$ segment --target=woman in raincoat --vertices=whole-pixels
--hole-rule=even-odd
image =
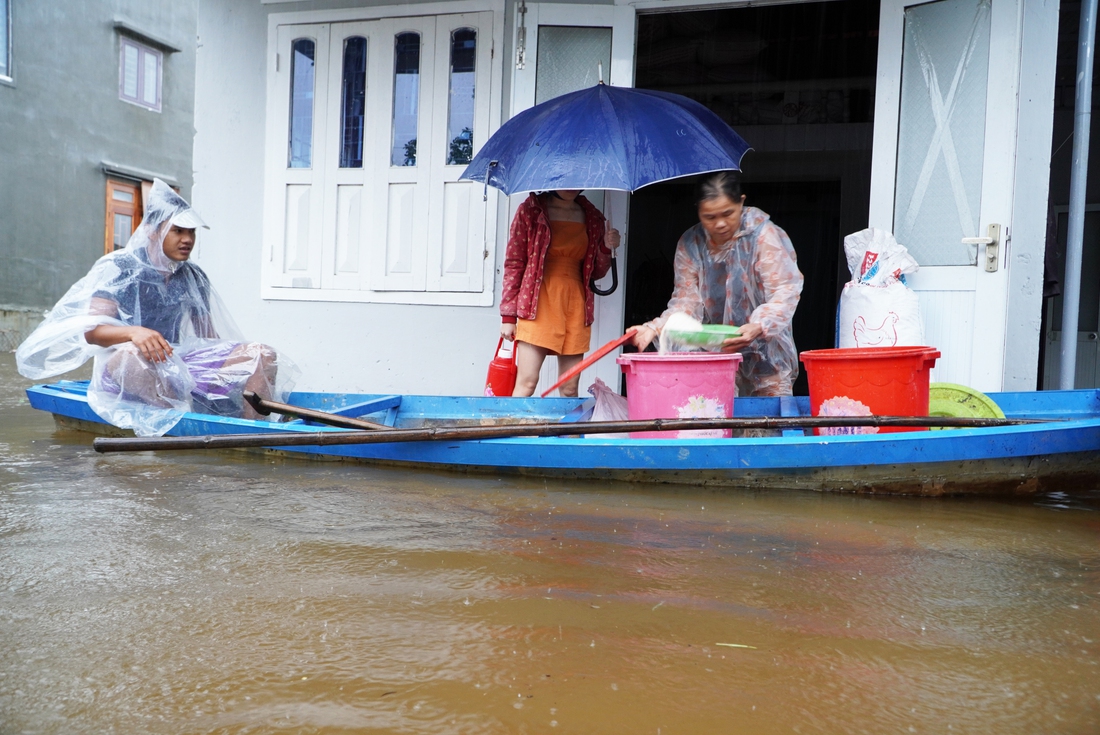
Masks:
[[[800,297],[804,279],[797,267],[795,251],[786,233],[760,209],[745,206],[738,179],[734,172],[720,172],[704,178],[698,189],[696,200],[700,222],[685,232],[678,242],[674,260],[675,290],[663,315],[638,327],[632,343],[641,351],[655,339],[671,314],[682,311],[702,323],[739,326],[740,337],[724,341],[722,352],[739,352],[744,356],[737,377],[738,396],[789,396],[798,371],[797,353],[793,339],[791,321]]]
[[[94,357],[93,376],[87,392],[89,405],[102,419],[143,436],[165,434],[188,410],[257,419],[257,415],[241,396],[246,388],[266,398],[284,400],[298,372],[295,366],[266,345],[244,341],[202,269],[189,261],[197,227],[207,227],[188,203],[163,182],[156,180],[145,203],[143,220],[124,248],[101,257],[86,276],[74,284],[16,352],[19,373],[36,380],[68,372]]]

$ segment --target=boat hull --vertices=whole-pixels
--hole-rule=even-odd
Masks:
[[[298,447],[266,451],[292,457],[496,475],[511,474],[568,479],[583,479],[773,490],[790,490],[932,496],[951,495],[1017,495],[1095,488],[1100,480],[1100,395],[1095,391],[992,394],[1009,416],[1063,419],[1056,422],[999,428],[825,437],[787,431],[781,436],[722,439],[639,439],[599,437],[519,437],[505,439]],[[507,419],[560,420],[583,405],[575,399],[494,399],[416,396],[394,397],[315,393],[293,395],[290,402],[320,410],[341,411],[347,406],[398,403],[363,416],[401,426],[423,425],[428,422],[490,424]],[[118,433],[92,413],[77,384],[32,387],[28,392],[33,406],[54,413],[61,426],[99,433]],[[238,433],[328,431],[325,427],[304,424],[259,422],[189,413],[170,433],[174,435],[199,436]],[[738,415],[797,415],[806,409],[805,400],[738,399]]]

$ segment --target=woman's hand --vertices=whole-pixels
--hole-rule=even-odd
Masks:
[[[172,355],[173,349],[164,337],[157,331],[143,327],[137,326],[130,328],[129,341],[135,345],[146,359],[153,363],[164,362]]]
[[[503,338],[509,341],[514,341],[515,337],[516,327],[516,323],[502,323],[501,326],[500,333]]]
[[[641,325],[630,328],[636,330],[631,342],[636,347],[639,352],[644,351],[649,344],[658,336],[657,330],[645,325]]]
[[[729,353],[738,352],[756,340],[763,336],[763,329],[759,324],[749,323],[739,327],[740,335],[739,337],[724,340],[721,350],[724,353]]]
[[[611,226],[609,221],[605,219],[605,244],[614,256],[615,250],[621,245],[621,236],[619,231]]]

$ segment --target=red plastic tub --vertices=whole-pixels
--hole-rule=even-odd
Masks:
[[[929,373],[941,354],[936,348],[923,346],[825,349],[802,352],[799,357],[806,367],[812,416],[855,416],[862,415],[927,416],[929,409]],[[872,427],[839,427],[816,430],[818,434],[884,433],[923,430],[917,427],[880,428]]]

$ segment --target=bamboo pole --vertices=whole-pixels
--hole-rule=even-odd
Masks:
[[[492,426],[440,427],[390,430],[385,432],[288,431],[273,433],[167,437],[95,438],[92,448],[102,453],[131,451],[344,445],[428,441],[460,441],[514,437],[543,437],[627,432],[737,429],[779,430],[797,428],[864,427],[923,427],[987,428],[1041,423],[1041,420],[944,417],[863,416],[859,417],[782,417],[687,419],[659,419],[636,421],[519,424]]]

